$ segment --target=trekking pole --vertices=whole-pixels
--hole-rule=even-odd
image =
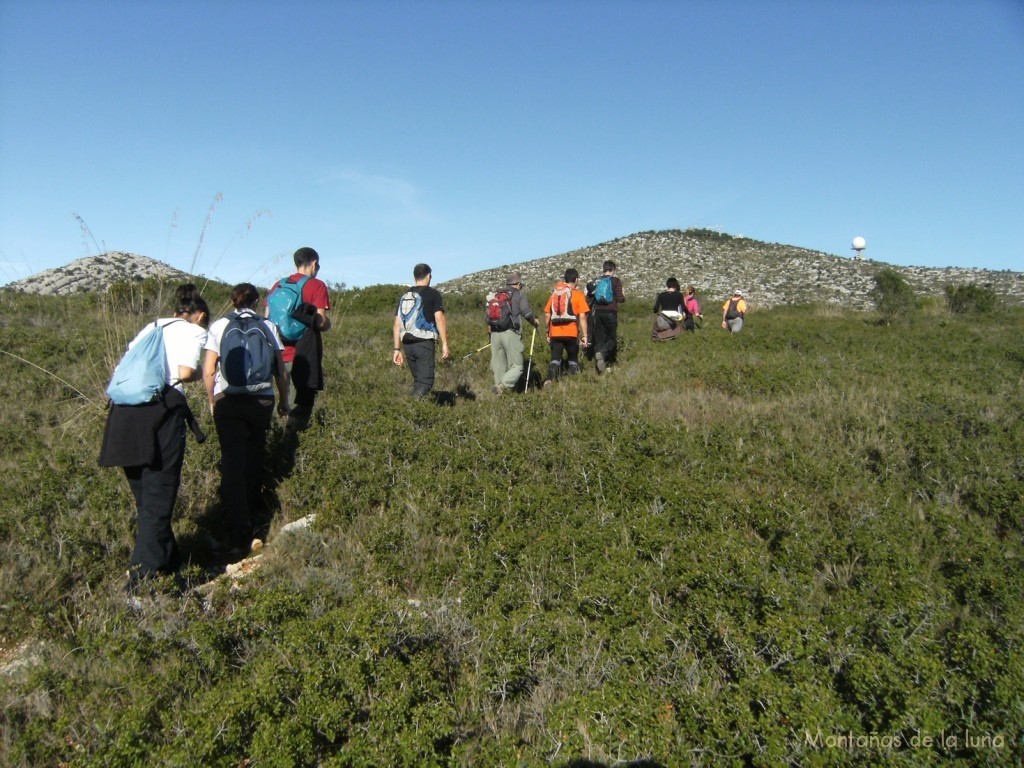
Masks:
[[[480,348],[461,357],[459,361],[464,360],[490,347],[490,342]]]
[[[528,392],[530,380],[530,374],[532,366],[532,357],[536,333],[536,326],[534,326],[531,341],[528,364],[526,375],[526,383],[524,391],[524,394]]]

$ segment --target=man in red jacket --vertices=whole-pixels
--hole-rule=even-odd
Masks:
[[[274,284],[267,296],[267,316],[270,316],[270,297],[280,286],[282,282],[294,284],[304,281],[301,290],[301,301],[310,325],[299,339],[289,339],[282,333],[282,340],[284,344],[283,358],[291,380],[289,404],[290,408],[286,429],[294,433],[307,428],[318,390],[323,388],[320,354],[322,350],[320,334],[330,329],[331,321],[327,314],[330,309],[329,295],[327,285],[316,277],[320,268],[319,254],[313,248],[303,247],[294,252],[295,273]]]

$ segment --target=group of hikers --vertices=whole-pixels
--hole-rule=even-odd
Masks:
[[[307,427],[318,391],[323,388],[321,334],[331,329],[328,285],[315,277],[320,270],[319,256],[313,248],[301,248],[294,253],[295,272],[272,286],[260,313],[258,289],[249,282],[235,285],[230,296],[232,311],[212,323],[209,306],[193,283],[177,288],[173,316],[158,319],[144,327],[129,344],[107,390],[111,400],[99,460],[102,466],[122,466],[136,504],[136,538],[129,564],[127,588],[132,596],[149,577],[177,572],[183,561],[172,527],[172,517],[181,478],[188,427],[201,443],[204,439],[185,397],[183,383],[202,379],[221,448],[221,516],[211,548],[235,559],[262,545],[253,523],[261,501],[265,446],[275,410],[286,419],[284,434],[294,441],[296,434]]]
[[[614,361],[617,346],[618,306],[625,301],[621,280],[615,276],[615,262],[605,261],[602,276],[589,286],[587,296],[578,289],[579,272],[572,268],[566,270],[563,281],[559,282],[544,307],[544,322],[551,351],[551,361],[543,384],[546,388],[564,372],[571,374],[578,372],[581,346],[592,350],[598,374]],[[425,396],[432,390],[435,376],[436,344],[441,343],[441,360],[451,359],[442,294],[430,285],[432,277],[430,265],[420,263],[413,269],[414,284],[400,299],[394,319],[392,361],[397,367],[407,363],[413,378],[412,395]],[[490,342],[476,351],[491,348],[492,392],[497,395],[517,387],[523,376],[524,354],[523,323],[539,328],[540,322],[531,309],[518,272],[508,274],[505,286],[487,295],[484,313]]]
[[[127,589],[132,593],[148,578],[177,571],[183,560],[171,525],[181,477],[188,428],[200,443],[205,439],[187,403],[183,383],[202,379],[221,448],[221,518],[211,547],[229,557],[240,557],[262,545],[254,521],[261,502],[264,454],[275,408],[285,420],[284,435],[293,444],[308,425],[318,392],[323,389],[322,334],[331,329],[329,289],[319,278],[320,256],[307,246],[294,253],[295,272],[272,286],[261,308],[258,288],[248,282],[235,285],[230,294],[232,311],[211,323],[211,310],[194,284],[177,288],[173,315],[146,325],[129,344],[108,388],[110,403],[99,464],[122,467],[136,504],[136,538],[129,564]],[[562,376],[579,373],[581,349],[601,375],[616,361],[619,307],[627,300],[613,261],[604,261],[601,275],[580,291],[578,270],[568,268],[543,307],[543,321],[551,355],[542,387],[548,388]],[[452,359],[442,293],[431,286],[432,272],[428,264],[415,265],[414,284],[400,297],[392,325],[392,363],[410,368],[413,396],[424,397],[433,390],[438,343],[443,361]],[[532,311],[519,273],[511,272],[504,287],[487,295],[484,312],[488,334],[490,351],[495,396],[531,383],[524,376],[523,324],[539,329],[541,321]],[[683,295],[678,280],[672,276],[654,303],[653,340],[671,339],[703,318],[693,285]],[[747,305],[738,290],[723,306],[722,327],[734,333],[741,329]]]
[[[564,374],[573,375],[580,371],[580,351],[593,360],[599,376],[616,361],[619,306],[626,301],[622,282],[616,275],[616,263],[607,259],[598,278],[587,283],[585,293],[578,288],[579,272],[574,268],[568,268],[546,302],[542,315],[551,358],[542,385],[547,389]],[[413,378],[412,395],[423,396],[431,392],[435,376],[436,342],[441,342],[441,360],[451,360],[442,294],[431,286],[431,267],[419,263],[413,271],[415,284],[401,297],[394,317],[392,361],[397,367],[407,363]],[[490,347],[494,395],[531,386],[529,372],[524,374],[524,323],[539,329],[541,320],[533,314],[519,272],[510,272],[504,285],[486,296],[484,314],[490,341],[476,352]],[[653,309],[655,316],[652,337],[656,342],[674,338],[685,330],[692,332],[703,318],[694,285],[682,293],[678,279],[671,277],[666,282],[666,289],[657,296]],[[733,333],[740,332],[747,307],[739,289],[723,305],[722,327]]]

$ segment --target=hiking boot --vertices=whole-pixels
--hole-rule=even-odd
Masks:
[[[551,379],[546,379],[543,383],[543,388],[546,389],[550,388],[552,381]]]
[[[606,365],[605,356],[603,352],[595,352],[595,361],[596,369],[598,373],[602,373],[606,370]]]
[[[505,388],[502,384],[497,384],[492,387],[492,393],[499,396],[503,393]]]

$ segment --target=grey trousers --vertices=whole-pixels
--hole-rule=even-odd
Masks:
[[[491,350],[491,369],[494,376],[494,383],[508,389],[514,388],[517,384],[523,371],[524,347],[520,334],[511,329],[503,332],[491,332],[490,336]]]

